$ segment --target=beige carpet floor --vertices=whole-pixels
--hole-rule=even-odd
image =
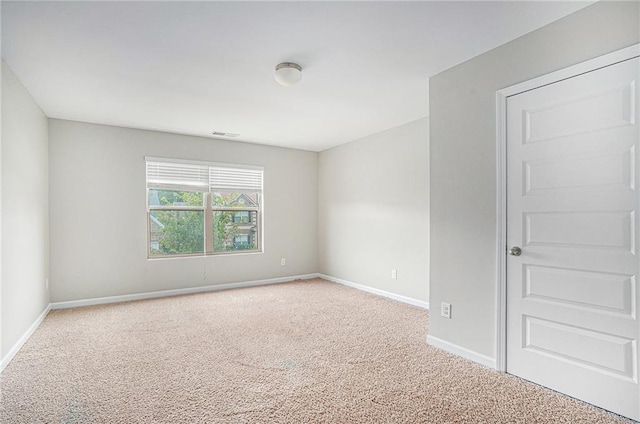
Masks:
[[[428,324],[427,311],[321,280],[314,280],[269,286],[51,312],[0,377],[0,423],[458,423],[630,423],[620,417],[508,375],[502,374],[428,346],[425,341]]]

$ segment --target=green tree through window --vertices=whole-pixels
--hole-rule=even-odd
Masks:
[[[151,255],[157,255],[203,253],[205,248],[204,239],[204,210],[172,210],[154,210],[150,212],[151,240]],[[197,207],[202,209],[204,205],[204,193],[192,192],[157,190],[149,190],[149,206],[174,207]]]

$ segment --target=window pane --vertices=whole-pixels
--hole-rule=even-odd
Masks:
[[[260,206],[260,197],[259,193],[248,193],[226,192],[212,192],[212,206],[215,208],[223,207],[236,208],[254,208]]]
[[[258,250],[257,211],[222,210],[213,212],[214,252],[222,252],[244,250]]]
[[[250,218],[249,215],[249,211],[238,211],[233,213],[233,218],[232,218],[234,223],[248,223]]]
[[[180,254],[204,253],[204,211],[184,211],[166,210],[164,211],[151,211],[149,216],[150,234],[150,256],[156,256]]]
[[[153,189],[148,189],[148,201],[150,206],[197,206],[202,207],[204,203],[203,193],[199,192],[176,191]]]

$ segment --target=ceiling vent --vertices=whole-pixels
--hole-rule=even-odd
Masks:
[[[216,136],[225,137],[237,137],[240,135],[236,133],[230,133],[224,132],[214,131],[213,130],[212,135]]]

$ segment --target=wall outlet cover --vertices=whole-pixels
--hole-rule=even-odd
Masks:
[[[442,302],[441,305],[441,316],[448,319],[451,319],[451,305],[450,303]]]

